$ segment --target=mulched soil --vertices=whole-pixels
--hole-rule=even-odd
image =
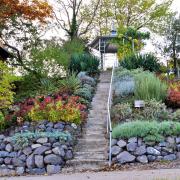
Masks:
[[[180,161],[178,160],[176,161],[170,162],[164,161],[158,162],[154,162],[146,164],[134,163],[122,165],[119,165],[115,164],[110,167],[108,167],[108,166],[100,170],[101,171],[121,171],[138,170],[146,170],[163,169],[176,169],[180,168]]]

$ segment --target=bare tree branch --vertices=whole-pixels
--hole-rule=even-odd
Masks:
[[[87,33],[88,32],[91,25],[96,15],[96,13],[100,3],[100,0],[98,0],[98,1],[94,9],[93,14],[90,21],[83,32],[79,33],[79,37],[80,36]]]

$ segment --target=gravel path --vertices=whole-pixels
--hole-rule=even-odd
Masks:
[[[180,180],[180,169],[163,169],[159,170],[153,170],[133,171],[124,171],[104,172],[92,173],[88,172],[84,173],[68,174],[63,174],[51,176],[40,176],[32,177],[34,176],[18,177],[0,178],[0,179],[5,180]]]

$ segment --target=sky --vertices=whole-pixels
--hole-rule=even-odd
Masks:
[[[172,5],[172,9],[179,12],[180,14],[180,0],[174,0],[173,4]]]
[[[156,53],[156,48],[154,45],[153,47],[152,40],[150,40],[146,42],[146,45],[143,51],[145,53],[149,52],[153,52]],[[180,16],[180,0],[174,0],[171,8],[172,8],[173,11],[177,11]],[[161,41],[162,40],[160,36],[156,35],[153,35],[153,39],[158,39],[158,41]],[[164,62],[166,61],[166,60],[162,58],[160,54],[158,54],[158,55],[163,63]]]

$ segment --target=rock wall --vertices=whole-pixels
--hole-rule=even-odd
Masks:
[[[73,136],[78,134],[76,133],[80,131],[77,126],[73,124],[63,123],[52,123],[47,121],[43,121],[35,126],[28,122],[26,122],[23,126],[10,129],[8,134],[5,135],[3,134],[0,135],[0,176],[13,175],[20,175],[28,173],[29,174],[52,174],[59,173],[65,164],[67,160],[73,159],[73,153],[74,139],[70,139],[70,138],[65,141],[61,141],[57,138],[53,137],[39,137],[31,139],[26,147],[17,147],[17,144],[12,140],[12,136],[18,133],[31,132],[49,132],[53,134],[55,132],[64,132],[69,133]],[[22,142],[17,142],[20,143]]]
[[[167,137],[164,141],[160,143],[144,142],[142,138],[138,138],[134,137],[127,140],[119,139],[112,139],[112,160],[114,163],[121,164],[136,162],[142,163],[144,164],[155,161],[161,161],[163,160],[168,161],[172,161],[178,159],[180,159],[180,137]]]

